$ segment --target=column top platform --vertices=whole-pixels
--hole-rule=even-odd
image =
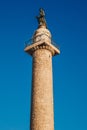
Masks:
[[[38,25],[39,23],[38,29],[34,32],[32,40],[32,43],[28,44],[27,45],[24,50],[26,52],[31,55],[33,55],[33,52],[38,49],[46,49],[52,52],[52,55],[60,54],[60,51],[58,47],[54,45],[53,40],[52,42],[51,34],[49,30],[47,28],[46,22],[44,17],[45,15],[44,10],[40,9],[40,13],[38,17],[37,15]]]

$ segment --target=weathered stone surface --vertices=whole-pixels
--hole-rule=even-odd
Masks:
[[[40,26],[35,32],[33,36],[33,44],[30,45],[25,48],[25,51],[33,57],[32,81],[32,93],[31,110],[31,115],[30,130],[54,130],[54,120],[53,103],[53,91],[52,74],[52,56],[53,56],[60,53],[60,50],[53,45],[51,43],[51,34],[48,29],[47,30],[44,26]]]
[[[33,54],[33,76],[32,80],[33,78],[32,85],[32,105],[31,122],[31,130],[53,130],[54,125],[53,112],[53,98],[52,81],[52,55],[50,51],[45,49],[38,49],[40,50],[36,50]]]

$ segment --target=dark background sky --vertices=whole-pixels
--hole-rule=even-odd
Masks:
[[[53,85],[54,91],[54,100],[55,122],[55,130],[87,130],[87,1],[85,0],[50,0],[52,1],[46,0],[24,0],[20,1],[16,0],[1,0],[0,3],[0,130],[30,130],[29,127],[30,117],[29,119],[30,113],[30,107],[31,85],[32,63],[32,58],[24,52],[24,42],[31,38],[34,32],[37,28],[37,22],[35,18],[39,11],[38,11],[40,7],[43,7],[46,13],[46,19],[48,27],[52,34],[54,41],[59,45],[61,52],[60,56],[53,57],[53,73],[54,81]]]

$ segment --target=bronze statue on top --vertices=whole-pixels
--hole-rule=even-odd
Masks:
[[[45,17],[45,13],[43,9],[41,7],[39,10],[39,16],[36,16],[39,26],[43,26],[47,27]]]

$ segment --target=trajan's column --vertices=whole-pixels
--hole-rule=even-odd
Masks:
[[[37,16],[38,25],[38,29],[35,32],[33,36],[33,40],[31,44],[27,45],[25,48],[25,52],[32,56],[33,60],[32,78],[32,89],[31,106],[31,117],[30,126],[30,130],[54,130],[54,118],[53,101],[53,91],[52,74],[52,56],[54,56],[58,54],[60,54],[60,50],[52,44],[51,35],[50,31],[47,28],[47,26],[45,18],[45,14],[43,9],[40,9],[39,16]]]

